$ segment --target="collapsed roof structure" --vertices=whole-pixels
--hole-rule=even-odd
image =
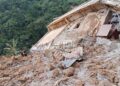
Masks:
[[[48,28],[48,33],[35,44],[31,49],[31,51],[38,51],[51,48],[58,48],[62,46],[66,47],[75,46],[76,42],[78,43],[78,41],[82,38],[87,37],[85,36],[96,37],[100,37],[113,38],[118,39],[119,37],[119,29],[120,23],[119,19],[120,15],[120,1],[118,0],[91,0],[89,1],[84,3],[75,8],[74,9],[59,17],[47,26]]]
[[[120,0],[92,0],[90,1],[85,3],[77,7],[71,11],[60,17],[59,17],[54,21],[48,25],[48,33],[34,45],[31,49],[33,52],[26,57],[22,57],[25,55],[19,56],[13,56],[10,58],[0,58],[0,86],[120,86],[120,42],[119,38],[120,30]]]

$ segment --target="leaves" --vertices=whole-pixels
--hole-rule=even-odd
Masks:
[[[12,38],[12,42],[9,44],[10,43],[6,43],[6,47],[4,49],[7,55],[17,55],[19,51],[17,49],[17,40],[13,39]]]
[[[80,4],[84,1],[87,1],[85,0],[0,0],[0,38],[0,54],[6,54],[6,50],[12,50],[12,53],[16,54],[16,49],[19,50],[22,48],[27,48],[29,51],[29,48],[39,40],[47,31],[46,25],[47,26],[52,20],[53,22],[53,18],[55,18],[63,14],[71,9],[71,5],[72,6],[76,5],[75,6]],[[12,40],[16,38],[18,43],[16,43],[16,40]],[[10,44],[13,43],[15,44]]]

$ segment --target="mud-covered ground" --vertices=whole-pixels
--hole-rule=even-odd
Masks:
[[[80,43],[82,44],[77,47],[82,46],[83,48],[83,53],[82,60],[78,61],[77,60],[74,64],[67,68],[65,68],[59,63],[63,60],[64,56],[63,55],[64,51],[62,51],[54,49],[50,50],[46,50],[42,52],[35,52],[25,57],[20,56],[5,57],[1,57],[0,60],[0,86],[120,86],[120,53],[119,42],[98,38],[97,41],[92,40],[85,40]],[[66,52],[68,50],[67,48]]]

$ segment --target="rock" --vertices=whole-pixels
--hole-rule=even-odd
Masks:
[[[9,77],[3,77],[1,79],[0,77],[0,82],[3,81],[1,82],[12,79]]]
[[[78,55],[78,59],[80,56],[83,56],[83,47],[76,47],[78,48],[74,49],[72,53],[76,55]]]
[[[17,80],[21,82],[22,83],[24,83],[29,79],[25,77],[21,77]]]
[[[45,57],[50,58],[52,57],[52,52],[53,54],[52,50],[48,49],[47,48],[44,52]]]
[[[83,56],[83,47],[80,47],[73,49],[71,53],[64,54],[64,57],[67,59],[77,59],[81,60],[83,58],[80,56]]]
[[[104,38],[97,37],[96,42],[96,44],[109,46],[111,45],[112,41],[109,40]]]
[[[120,82],[119,81],[118,86],[120,86]]]
[[[59,69],[54,69],[51,73],[51,77],[54,78],[58,76],[59,76],[60,72]]]
[[[34,76],[34,72],[30,71],[26,72],[23,76],[24,77],[27,79],[28,78],[32,78]]]
[[[64,70],[63,71],[64,75],[69,77],[74,75],[75,69],[72,67],[69,68]]]
[[[115,79],[115,75],[116,77],[115,73],[112,73],[108,70],[103,69],[99,71],[101,75],[105,76],[110,82],[114,83]],[[116,79],[116,81],[117,81],[117,80]]]
[[[67,68],[72,66],[77,60],[78,59],[67,59],[63,61],[62,60],[62,64],[64,68]]]
[[[118,82],[119,84],[119,79],[116,75],[116,77],[114,77],[113,83],[117,84]]]
[[[50,63],[48,64],[47,65],[47,69],[51,71],[51,70],[55,69],[54,65]]]
[[[88,80],[89,84],[90,84],[94,86],[95,84],[95,86],[98,85],[99,81],[95,78],[91,78],[91,76]]]
[[[73,52],[72,52],[68,54],[66,54],[64,55],[65,59],[66,60],[62,61],[62,64],[64,67],[65,68],[71,67],[77,60],[79,61],[83,60],[82,55],[83,57],[83,48],[81,47],[79,47],[75,49],[74,48]]]
[[[54,58],[58,61],[64,60],[63,59],[64,57],[60,51],[55,51],[53,55]]]
[[[5,65],[0,64],[0,70],[4,70],[7,66]]]
[[[83,81],[80,80],[76,80],[75,85],[76,86],[84,86],[84,85]]]
[[[73,66],[75,68],[80,68],[81,65],[80,62],[76,62]]]
[[[109,47],[109,52],[114,50],[118,48],[118,44],[116,42],[112,42],[110,46]]]
[[[40,86],[41,81],[40,83],[40,81],[33,81],[28,85],[31,86]]]
[[[105,81],[100,81],[98,85],[99,86],[117,86],[113,84],[107,80],[103,80]]]
[[[10,73],[9,75],[9,72],[4,72],[3,75],[3,77],[9,77]]]
[[[19,68],[19,70],[14,73],[16,75],[25,73],[25,72],[30,70],[34,68],[33,67],[32,65],[26,65],[24,66]]]

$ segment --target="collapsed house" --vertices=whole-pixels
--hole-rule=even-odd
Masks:
[[[48,25],[48,33],[34,45],[31,49],[32,53],[27,56],[28,57],[22,57],[26,56],[24,52],[23,51],[22,56],[15,56],[10,58],[0,58],[0,86],[120,86],[120,42],[119,38],[120,24],[120,0],[92,0],[90,1],[82,4],[71,11],[60,17],[59,17],[54,21]]]
[[[59,17],[51,23],[48,26],[48,31],[43,38],[40,39],[31,49],[31,51],[39,51],[47,49],[57,49],[71,47],[76,47],[81,39],[89,36],[95,38],[100,37],[113,40],[119,39],[120,29],[120,7],[119,0],[93,0],[86,2],[77,7],[65,14]]]

